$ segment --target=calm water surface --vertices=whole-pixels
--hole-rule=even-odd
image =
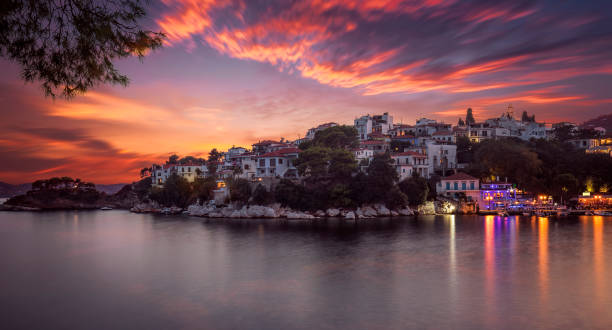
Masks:
[[[223,221],[192,218],[135,214],[121,211],[96,212],[0,213],[0,326],[5,329],[164,329],[187,328],[210,329],[392,329],[418,328],[509,329],[612,328],[612,217],[586,217],[558,220],[552,219],[463,216],[439,216],[378,220],[348,224],[337,221],[303,222],[240,220]]]

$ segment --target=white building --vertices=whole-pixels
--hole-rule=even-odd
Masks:
[[[429,178],[429,166],[427,160],[427,156],[422,154],[410,151],[405,152],[393,154],[390,157],[394,160],[396,169],[400,177],[400,181],[410,177],[415,173],[420,176],[425,178]]]
[[[368,139],[368,135],[371,134],[372,130],[373,123],[372,119],[370,115],[366,115],[368,116],[363,116],[354,120],[354,126],[358,132],[358,136],[360,140],[366,140]]]
[[[294,165],[294,160],[298,157],[300,150],[296,148],[284,148],[279,150],[263,154],[256,157],[257,163],[257,168],[256,177],[267,177],[290,178],[298,177],[297,169]]]
[[[388,135],[390,130],[394,128],[393,122],[393,118],[387,111],[381,115],[376,115],[372,116],[368,115],[357,118],[354,121],[354,126],[357,130],[359,139],[364,140],[368,140],[370,134],[374,133],[378,133],[384,135]]]
[[[201,177],[205,177],[208,173],[208,169],[205,164],[188,163],[183,164],[170,164],[158,165],[156,164],[152,165],[151,172],[152,185],[156,187],[162,187],[166,181],[168,177],[174,173],[184,178],[189,182],[194,182],[196,178]]]
[[[374,150],[363,147],[359,147],[351,150],[354,154],[355,158],[358,163],[365,159],[366,159],[370,160],[374,155]]]
[[[479,180],[467,174],[459,172],[450,176],[442,178],[435,188],[438,195],[442,195],[448,197],[457,198],[464,194],[469,200],[478,201],[480,195]]]

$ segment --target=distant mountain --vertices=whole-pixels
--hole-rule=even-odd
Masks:
[[[602,127],[606,129],[606,134],[608,135],[612,134],[612,114],[606,114],[608,115],[603,115],[593,119],[587,121],[580,125],[581,128],[585,128],[592,129],[596,127]]]
[[[3,182],[0,182],[0,198],[8,198],[19,195],[24,194],[31,188],[31,183],[14,185]]]
[[[24,194],[31,189],[31,183],[19,184],[15,185],[3,182],[0,182],[0,198],[8,198]],[[121,183],[119,184],[96,184],[96,189],[109,195],[112,195],[118,192],[118,191],[127,184]]]
[[[116,193],[127,184],[125,183],[121,183],[117,184],[96,184],[96,190],[103,192],[104,192],[109,195],[112,195]]]

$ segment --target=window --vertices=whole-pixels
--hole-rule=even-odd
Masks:
[[[454,190],[458,190],[458,182],[454,182]]]
[[[249,170],[249,164],[245,164],[244,167],[245,170]]]
[[[446,182],[446,190],[450,190],[450,182]]]
[[[466,190],[466,182],[462,182],[462,190]]]
[[[181,169],[182,172],[185,172],[185,168],[183,166]]]
[[[275,167],[276,165],[276,159],[273,158],[269,160],[270,167]]]
[[[188,167],[188,172],[191,172],[191,167]]]
[[[470,190],[474,190],[474,185],[475,187],[474,182],[475,181],[471,181],[470,184]]]
[[[259,166],[261,167],[265,167],[265,159],[260,159],[259,162]]]
[[[278,164],[283,164],[283,159],[281,158],[278,159]]]

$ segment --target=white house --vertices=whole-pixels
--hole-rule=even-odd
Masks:
[[[374,155],[374,150],[363,147],[359,147],[361,148],[355,148],[351,150],[354,154],[355,158],[358,163],[365,159],[371,159]]]
[[[284,148],[279,150],[263,154],[256,157],[257,163],[257,168],[256,177],[276,177],[285,178],[298,176],[297,170],[293,163],[296,158],[298,157],[300,150],[296,148]]]
[[[400,176],[400,181],[410,177],[415,173],[420,176],[425,178],[429,177],[427,158],[428,156],[411,151],[393,154],[391,156],[395,163],[395,166],[399,176]]]
[[[474,201],[478,201],[480,195],[479,180],[465,173],[460,172],[443,178],[438,183],[436,189],[437,194],[449,197],[456,198],[463,194],[469,199]]]
[[[156,187],[162,187],[166,181],[168,177],[174,173],[186,179],[187,181],[192,182],[198,177],[205,177],[208,173],[208,169],[205,164],[189,163],[183,164],[170,164],[158,165],[156,164],[152,165],[151,172],[152,185]]]

